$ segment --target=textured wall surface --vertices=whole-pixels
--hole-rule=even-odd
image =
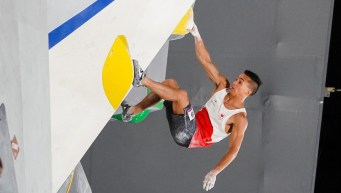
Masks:
[[[41,0],[27,1],[9,1],[5,0],[1,2],[0,13],[0,104],[5,103],[9,133],[11,140],[16,135],[21,150],[14,164],[19,193],[45,193],[50,191],[52,186],[51,179],[52,175],[51,170],[51,138],[49,104],[49,77],[48,64],[47,9],[47,3]]]

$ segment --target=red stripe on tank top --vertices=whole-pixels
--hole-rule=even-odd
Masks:
[[[207,110],[205,106],[204,108],[197,112],[195,117],[196,119],[196,123],[197,129],[195,133],[192,138],[189,148],[202,147],[207,147],[211,145],[212,145],[212,141],[211,137],[213,133],[213,127]]]

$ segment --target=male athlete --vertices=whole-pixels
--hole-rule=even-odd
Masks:
[[[142,101],[134,106],[131,106],[126,103],[122,103],[122,115],[123,121],[128,122],[137,114],[163,99],[171,134],[177,144],[186,148],[207,147],[229,136],[230,136],[229,147],[227,151],[215,167],[210,171],[206,175],[203,182],[203,188],[207,191],[213,188],[217,175],[233,161],[237,155],[243,140],[246,129],[248,124],[244,102],[247,97],[255,94],[262,83],[259,77],[254,73],[248,70],[238,76],[234,82],[230,84],[226,77],[219,72],[217,68],[213,63],[195,24],[193,24],[193,28],[189,30],[194,37],[195,41],[195,48],[197,57],[209,78],[215,85],[214,93],[202,109],[195,114],[186,91],[180,88],[175,80],[171,79],[167,79],[161,83],[154,81],[146,76],[135,60],[133,60],[134,66],[134,77],[133,86],[145,86],[152,91]]]

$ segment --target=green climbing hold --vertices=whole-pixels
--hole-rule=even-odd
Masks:
[[[142,121],[147,118],[149,114],[153,111],[160,110],[164,107],[163,102],[163,100],[162,100],[153,106],[145,110],[134,116],[132,120],[129,122],[134,123],[138,123]],[[114,114],[112,117],[112,118],[117,120],[122,121],[122,114]],[[147,94],[149,94],[151,92],[148,88],[147,90]]]

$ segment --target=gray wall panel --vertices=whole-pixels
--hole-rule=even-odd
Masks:
[[[194,8],[195,14],[194,16],[200,32],[205,40],[209,50],[213,53],[218,53],[230,56],[241,56],[260,55],[273,52],[274,33],[275,25],[274,27],[277,2],[272,0],[268,0],[254,1],[250,0],[236,1],[228,1],[214,0],[209,2],[204,2],[198,1]]]
[[[23,128],[21,132],[24,136],[21,142],[24,152],[25,172],[19,171],[21,175],[25,174],[26,183],[24,193],[31,193],[29,192],[42,193],[51,192],[52,186],[52,173],[51,168],[52,164],[51,151],[50,109],[49,92],[49,73],[48,58],[47,13],[47,3],[43,0],[37,0],[33,1],[21,1],[16,4],[18,17],[19,49],[20,71],[22,112]]]
[[[323,56],[328,45],[327,43],[329,30],[329,23],[331,8],[333,1],[309,0],[288,1],[280,0],[278,3],[278,14],[276,22],[277,36],[277,55],[285,55],[283,56],[291,55],[295,56],[299,55],[306,56]]]
[[[324,63],[325,58],[316,56],[312,57],[299,56],[283,57],[280,56],[273,59],[273,64],[268,69],[268,74],[265,76],[269,76],[269,81],[265,83],[268,84],[268,94],[272,94],[302,98],[307,98],[316,100],[320,99],[321,92],[321,88],[324,81],[323,77]]]
[[[264,111],[263,132],[263,142],[264,172],[265,193],[278,192],[297,192],[306,193],[313,192],[311,179],[314,175],[314,161],[316,141],[317,131],[319,121],[317,118],[322,104],[316,101],[277,96],[271,96],[267,101]]]
[[[4,103],[6,106],[7,116],[7,120],[9,127],[9,134],[11,138],[15,133],[21,145],[24,137],[23,132],[21,92],[20,66],[19,47],[20,40],[17,2],[4,0],[5,1],[1,1],[0,12],[0,76],[2,81],[0,81],[0,103]],[[14,164],[16,176],[15,176],[18,183],[18,191],[23,192],[25,189],[25,170],[24,158],[25,150],[22,148],[16,162]]]
[[[40,0],[34,1],[6,1],[1,1],[0,12],[0,79],[0,102],[6,105],[7,118],[10,137],[16,136],[18,141],[20,151],[17,158],[14,162],[15,173],[18,186],[18,192],[23,193],[29,192],[44,193],[51,191],[51,165],[50,154],[51,150],[50,145],[50,138],[48,102],[47,90],[48,86],[48,65],[47,17],[46,2]]]

